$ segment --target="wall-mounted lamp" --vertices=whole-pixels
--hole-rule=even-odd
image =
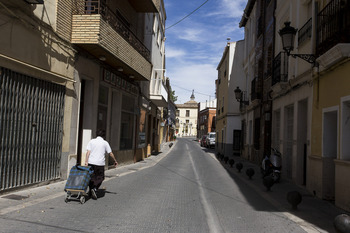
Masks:
[[[241,103],[239,104],[249,105],[249,101],[245,100],[245,93],[241,90],[240,90],[238,86],[237,87],[234,91],[236,100],[239,102]]]
[[[294,58],[298,57],[310,63],[315,65],[316,63],[316,56],[313,54],[291,54],[291,50],[292,52],[294,48],[294,41],[297,30],[294,27],[290,26],[290,22],[284,22],[285,26],[280,30],[279,31],[279,35],[281,36],[283,49],[284,49],[288,56],[292,56]]]
[[[132,75],[129,76],[130,79],[134,79],[136,77]]]
[[[26,2],[30,4],[44,4],[44,1],[42,0],[23,0]]]
[[[117,70],[120,72],[124,71],[123,70],[122,66],[121,68],[120,66]]]
[[[104,56],[100,56],[99,59],[101,61],[106,61],[106,57]]]

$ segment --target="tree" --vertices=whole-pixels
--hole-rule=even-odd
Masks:
[[[175,96],[175,91],[172,90],[170,86],[169,96],[170,94],[170,100],[171,100],[175,103],[177,100],[178,96]]]

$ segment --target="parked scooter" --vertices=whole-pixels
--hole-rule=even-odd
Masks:
[[[281,154],[277,149],[273,148],[271,148],[271,153],[270,155],[266,155],[262,162],[261,170],[263,177],[270,176],[274,179],[275,182],[279,182],[280,180],[281,175],[282,161]]]

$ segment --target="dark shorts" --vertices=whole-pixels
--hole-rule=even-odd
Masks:
[[[89,189],[94,188],[98,189],[101,185],[105,177],[104,170],[105,172],[105,166],[101,166],[90,164],[87,165],[91,166],[94,172],[91,177],[91,178],[89,186],[91,188]]]

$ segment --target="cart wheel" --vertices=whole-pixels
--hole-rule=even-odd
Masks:
[[[67,203],[68,203],[69,200],[67,196],[65,199],[66,204]]]
[[[85,197],[86,196],[81,196],[80,199],[80,203],[83,204],[84,204],[86,200]]]

